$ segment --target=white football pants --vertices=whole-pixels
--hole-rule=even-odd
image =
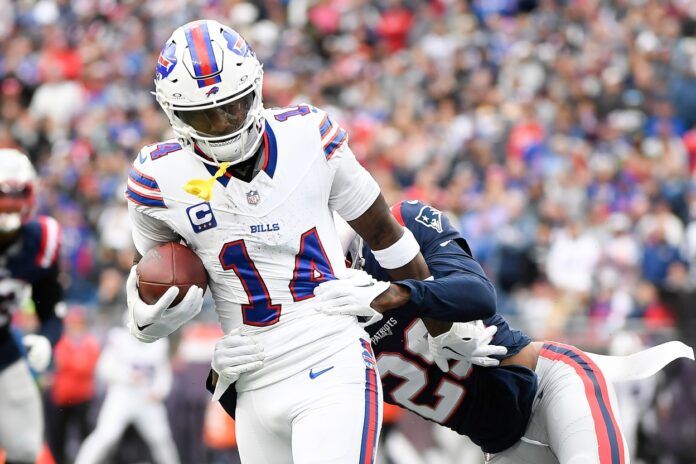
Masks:
[[[586,353],[572,346],[547,341],[542,349],[537,363],[536,372],[539,378],[539,386],[530,421],[524,436],[519,442],[503,452],[488,456],[488,463],[498,464],[629,464],[630,460],[619,419],[616,396],[612,384],[607,382],[603,373]]]
[[[43,415],[40,395],[27,365],[21,358],[0,372],[0,447],[5,451],[7,460],[11,462],[35,462],[41,449],[43,437]]]
[[[382,391],[376,364],[368,341],[361,339],[309,369],[274,384],[259,389],[239,393],[236,411],[236,431],[239,451],[242,464],[372,464],[375,458],[382,417]]]
[[[118,444],[124,431],[132,423],[148,445],[155,464],[179,464],[178,452],[172,438],[166,410],[163,402],[149,399],[146,390],[122,386],[117,386],[109,389],[99,414],[95,430],[89,435],[80,448],[75,464],[99,464],[105,461],[114,446]]]

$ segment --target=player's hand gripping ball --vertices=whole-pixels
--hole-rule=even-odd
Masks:
[[[169,242],[152,248],[145,254],[136,267],[137,282],[140,298],[149,305],[156,304],[170,287],[178,287],[179,291],[176,297],[169,306],[170,308],[179,304],[187,293],[190,287],[194,285],[205,291],[207,287],[208,276],[202,261],[190,248],[175,242]]]
[[[207,287],[207,274],[202,262],[192,250],[177,243],[167,243],[150,249],[137,265],[132,268],[126,284],[128,309],[129,309],[128,326],[131,334],[141,341],[150,343],[160,338],[168,336],[199,313],[202,307],[204,291]]]

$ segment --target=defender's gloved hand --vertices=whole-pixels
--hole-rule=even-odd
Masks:
[[[355,269],[346,269],[337,279],[324,282],[314,289],[316,310],[331,315],[348,315],[366,317],[367,321],[362,322],[362,326],[367,326],[382,319],[382,314],[370,306],[374,299],[387,290],[391,284],[389,282],[377,281],[364,271]]]
[[[262,346],[254,342],[251,337],[241,334],[241,327],[233,330],[228,334],[221,338],[216,344],[211,365],[214,371],[218,374],[218,378],[213,396],[213,401],[218,401],[230,385],[236,382],[242,373],[260,369],[263,365],[263,361],[265,357]]]
[[[42,373],[48,368],[51,359],[52,349],[50,342],[47,338],[41,335],[29,334],[23,336],[22,341],[27,350],[27,360],[31,368],[38,373]]]
[[[126,283],[127,297],[127,303],[129,311],[128,327],[131,334],[140,341],[150,343],[169,335],[198,314],[202,307],[204,290],[196,286],[191,286],[186,295],[178,305],[168,309],[169,305],[174,301],[180,290],[176,287],[170,287],[155,304],[149,305],[140,299],[137,284],[136,266],[133,266]]]
[[[502,346],[489,345],[497,329],[495,325],[485,328],[481,321],[463,323],[454,323],[450,331],[435,337],[428,335],[429,350],[439,368],[444,372],[449,372],[448,359],[463,361],[457,367],[457,374],[462,375],[469,371],[465,363],[487,367],[500,365],[500,361],[489,356],[498,355],[503,355],[507,353],[507,348]]]

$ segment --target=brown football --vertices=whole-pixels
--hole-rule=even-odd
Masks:
[[[141,259],[136,268],[138,280],[139,295],[146,304],[154,304],[166,291],[170,286],[177,286],[180,290],[176,298],[170,307],[179,303],[184,297],[191,286],[195,285],[206,291],[208,276],[202,261],[190,248],[175,242],[169,242],[150,249]]]

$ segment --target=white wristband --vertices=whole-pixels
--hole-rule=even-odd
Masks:
[[[412,233],[409,229],[404,228],[404,234],[393,244],[386,249],[378,250],[372,250],[376,259],[383,268],[388,269],[395,269],[403,266],[409,263],[416,257],[420,250],[419,245]]]

